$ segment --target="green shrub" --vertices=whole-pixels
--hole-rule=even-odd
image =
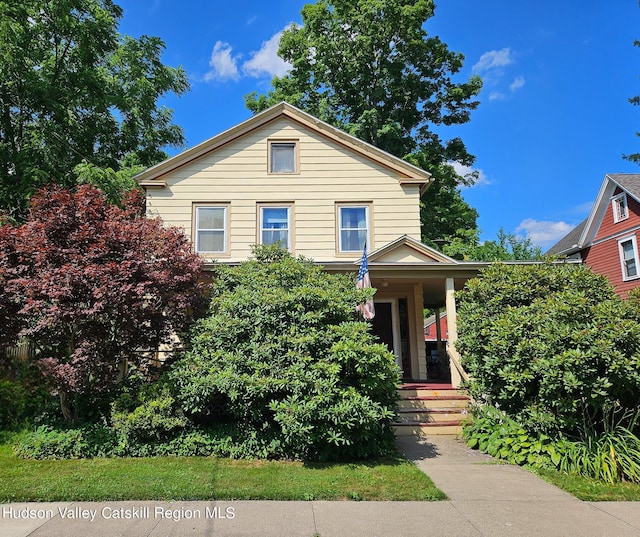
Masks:
[[[396,391],[399,374],[394,357],[384,346],[376,343],[365,322],[357,320],[353,307],[370,295],[370,291],[356,290],[352,276],[327,274],[308,260],[292,258],[287,252],[274,248],[257,248],[254,259],[235,268],[218,270],[209,316],[198,323],[193,331],[187,356],[174,365],[169,377],[181,406],[192,419],[201,422],[222,422],[227,418],[241,424],[247,436],[239,441],[245,445],[238,451],[243,455],[327,460],[375,457],[388,452],[393,446],[391,423],[395,415]]]
[[[118,453],[124,455],[133,455],[152,454],[155,450],[154,445],[168,442],[190,425],[188,420],[176,404],[174,397],[170,392],[168,386],[162,383],[141,386],[132,390],[126,389],[112,404],[111,417],[112,429],[118,440]]]
[[[624,481],[640,483],[640,439],[632,431],[637,426],[640,410],[633,413],[620,411],[613,408],[605,411],[605,429],[602,433],[592,430],[584,431],[580,439],[576,441],[562,440],[558,442],[558,447],[561,457],[557,465],[558,469],[569,474],[580,475],[602,480],[609,483]]]
[[[38,371],[30,363],[19,360],[12,360],[7,363],[6,376],[0,378],[0,430],[18,429],[26,423],[32,423],[49,408],[53,406],[54,402],[47,389],[44,380]]]
[[[619,298],[606,278],[581,265],[554,265],[548,264],[516,266],[498,264],[484,270],[480,277],[470,281],[459,295],[460,337],[457,344],[465,366],[473,378],[469,391],[476,400],[498,406],[530,432],[541,432],[556,438],[562,435],[578,435],[587,422],[598,431],[603,431],[604,408],[616,404],[627,410],[637,407],[640,390],[640,325],[636,309]]]
[[[56,429],[50,426],[44,425],[39,427],[35,431],[22,434],[14,448],[16,455],[26,459],[74,459],[107,456],[112,453],[115,446],[115,437],[110,429],[101,425],[87,425],[76,428]]]
[[[616,413],[607,410],[608,424],[604,432],[590,431],[582,434],[582,439],[574,440],[566,438],[553,439],[542,433],[532,433],[527,431],[504,412],[491,406],[475,407],[473,420],[466,424],[463,430],[463,436],[471,448],[478,449],[495,457],[513,464],[528,465],[537,468],[553,468],[564,473],[597,479],[610,483],[625,481],[640,483],[640,440],[632,431],[637,422],[638,412],[630,418],[628,413],[616,421]]]
[[[549,436],[540,433],[534,434],[530,433],[512,419],[504,412],[492,406],[484,406],[473,409],[473,420],[464,425],[463,436],[469,446],[513,464],[526,465],[542,468],[556,466],[560,461],[560,456],[553,441]]]

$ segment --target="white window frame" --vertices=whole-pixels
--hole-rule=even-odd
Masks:
[[[275,139],[268,141],[268,173],[274,175],[292,175],[299,174],[300,165],[299,162],[299,141],[294,139]],[[290,171],[273,171],[273,146],[293,146],[293,158],[294,170]]]
[[[640,262],[638,254],[637,242],[635,235],[631,235],[618,240],[618,244],[623,282],[624,281],[628,281],[640,278]],[[624,249],[623,245],[628,242],[632,242],[634,260],[636,269],[636,274],[631,276],[629,275],[624,255]]]
[[[366,239],[365,237],[367,251],[369,251],[371,246],[371,212],[369,203],[339,203],[337,206],[337,212],[336,216],[337,220],[336,224],[338,245],[338,252],[341,254],[350,254],[356,252],[362,252],[361,247],[357,250],[347,250],[343,248],[342,239],[342,209],[365,209],[366,231]],[[358,228],[344,228],[347,229],[360,229]]]
[[[194,226],[193,241],[195,253],[204,254],[227,255],[228,251],[228,205],[222,204],[199,204],[194,206]],[[222,229],[216,229],[210,228],[201,229],[199,226],[199,213],[201,209],[223,209],[223,219],[224,225]],[[223,235],[223,250],[217,251],[201,250],[199,243],[199,232],[202,231],[222,231]]]
[[[627,197],[625,192],[624,192],[612,197],[612,205],[614,224],[628,219],[629,215],[629,210]]]
[[[287,204],[260,204],[258,207],[259,214],[258,219],[258,240],[259,244],[264,244],[263,237],[263,232],[268,231],[274,230],[270,228],[264,228],[264,209],[286,209],[287,213],[287,242],[286,247],[288,251],[292,252],[292,237],[293,233],[292,224],[292,219],[293,205],[289,203]]]

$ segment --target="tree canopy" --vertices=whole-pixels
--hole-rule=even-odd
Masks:
[[[27,337],[36,347],[36,361],[60,396],[66,419],[75,418],[69,395],[107,391],[116,384],[123,360],[139,367],[163,343],[169,342],[173,333],[185,330],[203,301],[204,284],[200,280],[202,260],[193,252],[185,235],[177,228],[165,229],[160,220],[143,217],[143,197],[139,190],[132,191],[122,208],[109,204],[104,194],[91,185],[82,185],[74,192],[56,186],[42,190],[33,197],[27,222],[20,226],[7,225],[0,227],[0,252],[4,253],[0,267],[0,318],[11,316],[12,322],[4,327],[0,343],[14,343],[18,335]]]
[[[469,261],[497,261],[520,260],[543,260],[544,256],[541,247],[535,246],[529,238],[524,238],[513,233],[507,233],[501,227],[497,235],[497,240],[485,241],[481,243],[478,230],[472,230],[466,239],[457,237],[443,248],[444,253],[454,258]]]
[[[123,10],[110,0],[23,0],[19,2],[0,0],[0,210],[24,217],[29,198],[34,191],[52,181],[69,186],[75,183],[74,167],[84,160],[95,166],[117,169],[122,158],[131,153],[136,153],[139,164],[149,166],[165,158],[161,147],[183,145],[182,130],[171,122],[172,111],[158,104],[159,99],[170,92],[181,94],[189,88],[184,70],[163,65],[160,60],[165,44],[158,38],[146,36],[136,38],[120,35],[116,29]]]
[[[423,199],[423,237],[429,241],[456,235],[457,231],[475,228],[477,213],[464,202],[457,187],[459,183],[474,179],[459,177],[449,163],[457,162],[470,167],[475,160],[459,137],[444,141],[439,134],[441,127],[466,123],[479,103],[475,98],[483,86],[479,77],[473,76],[465,82],[457,83],[451,79],[463,67],[464,55],[452,51],[436,36],[429,36],[423,26],[434,15],[435,5],[432,0],[319,0],[314,4],[306,4],[302,10],[303,26],[294,25],[283,33],[278,54],[293,66],[287,75],[272,78],[273,90],[263,95],[251,94],[246,97],[247,107],[255,113],[284,100],[357,137],[433,173],[436,180]],[[456,216],[447,219],[447,209],[450,205]]]

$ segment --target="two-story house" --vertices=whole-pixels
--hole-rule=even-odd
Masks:
[[[250,257],[252,245],[279,242],[293,254],[311,258],[327,271],[352,272],[356,276],[363,249],[366,244],[372,285],[376,288],[373,330],[395,354],[406,379],[427,380],[427,366],[423,328],[423,308],[446,306],[449,322],[449,347],[452,354],[451,379],[454,386],[459,384],[462,373],[455,351],[456,320],[454,291],[462,287],[468,278],[475,276],[483,264],[457,262],[420,242],[420,196],[432,181],[429,173],[353,137],[285,103],[281,103],[141,173],[135,178],[146,191],[148,215],[161,217],[166,225],[183,227],[197,251],[210,263],[238,263]]]
[[[547,253],[579,260],[591,267],[593,271],[607,276],[613,284],[617,293],[624,297],[632,289],[640,285],[640,259],[638,255],[638,241],[640,230],[640,174],[606,174],[589,216],[551,248]]]

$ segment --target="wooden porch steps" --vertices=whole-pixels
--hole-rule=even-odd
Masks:
[[[399,418],[394,424],[395,433],[399,436],[460,435],[462,431],[461,425],[466,418],[469,410],[470,399],[464,392],[447,384],[409,382],[402,384],[398,389],[399,397]]]

